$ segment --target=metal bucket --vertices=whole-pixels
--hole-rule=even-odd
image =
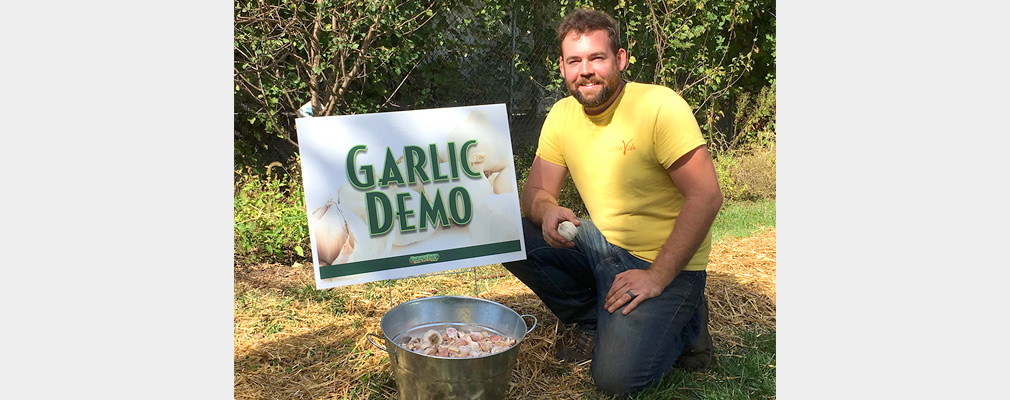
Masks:
[[[381,346],[371,339],[380,337],[371,333],[366,334],[370,343],[389,354],[401,400],[426,399],[504,399],[523,338],[536,326],[536,318],[532,315],[520,315],[508,307],[493,301],[473,297],[451,296],[436,296],[412,300],[393,307],[383,317],[380,323],[385,346]],[[478,327],[515,338],[516,344],[499,353],[474,358],[452,358],[420,354],[408,350],[394,341],[403,333],[425,326],[465,325]],[[533,326],[528,328],[523,317],[533,317]]]

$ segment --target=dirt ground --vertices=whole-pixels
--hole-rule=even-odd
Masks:
[[[236,282],[244,282],[253,288],[264,289],[294,289],[309,284],[314,285],[314,279],[312,274],[312,270],[299,264],[292,265],[272,264],[266,263],[263,264],[243,266],[235,265],[234,272]]]

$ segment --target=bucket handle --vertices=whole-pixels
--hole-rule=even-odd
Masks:
[[[526,335],[528,335],[536,326],[538,321],[536,317],[534,315],[528,314],[524,314],[519,316],[522,318],[527,317],[527,316],[533,318],[533,325],[527,330]]]
[[[383,339],[377,335],[371,333],[367,333],[366,335],[366,339],[373,345],[378,348],[384,351],[389,352],[386,348],[378,344],[374,341],[372,339],[373,336],[379,339]]]
[[[388,353],[394,364],[397,362],[396,357],[396,352],[390,351],[385,347],[381,346],[371,339],[374,336],[381,341],[385,339],[375,334],[370,333],[366,333],[366,339],[374,346]]]

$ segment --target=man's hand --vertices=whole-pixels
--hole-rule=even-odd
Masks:
[[[558,206],[549,209],[542,214],[542,222],[541,227],[545,241],[554,248],[567,248],[574,247],[574,242],[568,240],[558,232],[558,225],[565,220],[572,222],[575,226],[579,226],[580,224],[572,210],[568,208]]]
[[[562,185],[567,174],[567,168],[544,161],[537,155],[533,161],[529,175],[520,198],[520,203],[523,214],[533,222],[541,227],[544,239],[551,246],[555,248],[567,248],[574,247],[574,242],[569,241],[560,234],[557,229],[560,223],[567,220],[578,226],[579,222],[571,209],[559,206],[557,201]]]
[[[672,279],[667,280],[660,271],[649,269],[632,269],[616,275],[615,279],[606,297],[604,307],[610,313],[627,304],[621,314],[627,315],[645,300],[659,296],[670,283]],[[629,290],[634,296],[629,295]]]

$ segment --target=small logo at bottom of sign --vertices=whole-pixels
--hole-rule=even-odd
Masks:
[[[419,255],[410,257],[409,260],[410,264],[417,264],[427,262],[433,262],[438,261],[439,257],[439,253],[431,253],[429,254]]]

